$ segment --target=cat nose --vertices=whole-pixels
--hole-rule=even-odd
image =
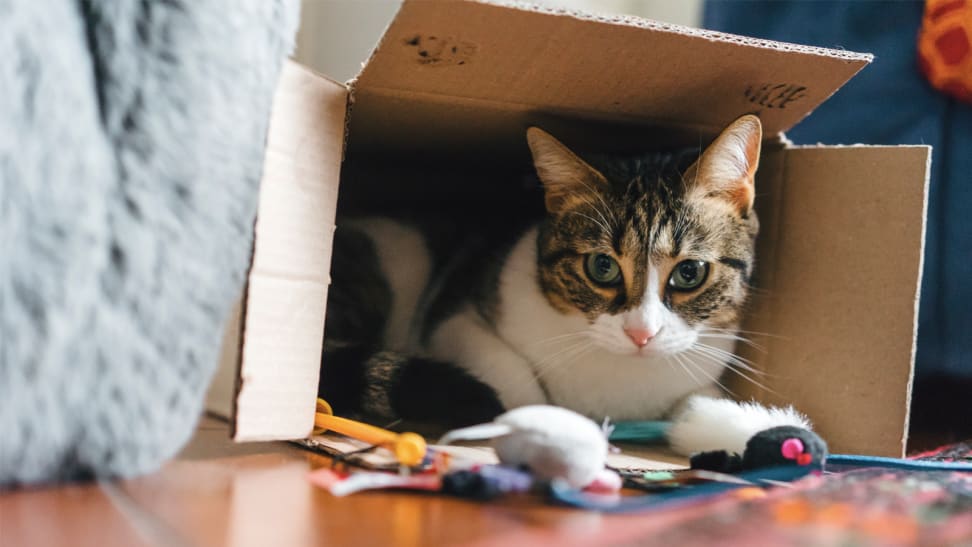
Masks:
[[[644,328],[625,328],[624,331],[627,336],[640,348],[646,346],[654,337],[656,333]]]

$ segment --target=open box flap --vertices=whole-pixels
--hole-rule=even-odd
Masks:
[[[680,128],[695,145],[701,137],[711,137],[742,113],[759,113],[768,137],[787,130],[817,107],[871,60],[870,55],[760,40],[654,22],[637,18],[585,16],[519,5],[520,9],[479,2],[434,2],[406,0],[368,63],[354,83],[355,106],[350,133],[355,147],[370,145],[387,148],[470,148],[498,146],[510,142],[521,148],[523,126],[540,112],[576,118],[593,118],[643,126]],[[456,133],[463,135],[461,146],[456,143]]]
[[[339,175],[344,143],[347,88],[320,76],[290,61],[283,66],[274,99],[256,221],[253,258],[243,310],[243,329],[233,437],[238,441],[303,438],[312,431],[319,367],[307,364],[320,363]]]
[[[747,334],[765,349],[744,348],[744,353],[765,374],[756,378],[769,389],[764,390],[735,376],[730,387],[735,393],[775,404],[791,404],[812,416],[818,432],[830,443],[831,451],[902,457],[907,437],[923,250],[927,185],[931,149],[925,146],[852,146],[844,147],[798,147],[767,155],[757,177],[757,207],[761,222],[754,300],[744,329],[759,334]]]

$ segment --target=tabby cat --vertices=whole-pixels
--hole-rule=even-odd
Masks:
[[[657,154],[635,158],[579,157],[541,128],[529,128],[526,137],[544,192],[546,215],[533,225],[477,234],[449,233],[448,244],[427,227],[380,217],[341,222],[336,233],[320,393],[340,413],[384,421],[400,418],[452,427],[487,421],[502,411],[527,404],[546,403],[570,408],[599,421],[673,419],[670,441],[683,454],[712,449],[742,450],[749,436],[776,425],[810,426],[793,408],[772,408],[720,398],[719,379],[727,370],[747,366],[732,354],[752,272],[758,223],[753,207],[755,173],[759,160],[762,132],[758,117],[746,115],[731,123],[703,153],[689,158]]]

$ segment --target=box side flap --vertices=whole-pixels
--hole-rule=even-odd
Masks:
[[[902,456],[906,446],[915,345],[930,154],[930,147],[850,147],[804,147],[782,150],[756,182],[762,227],[755,284],[759,287],[744,329],[756,333],[766,352],[743,348],[740,353],[753,360],[764,373],[759,379],[768,390],[735,378],[731,389],[744,396],[752,396],[773,404],[791,404],[810,415],[819,433],[830,443],[832,452]]]
[[[759,112],[768,136],[786,130],[803,118],[871,60],[869,55],[765,41],[629,18],[604,18],[527,8],[519,9],[479,2],[440,2],[406,1],[373,55],[354,84],[356,100],[352,123],[359,112],[395,110],[403,97],[419,97],[428,102],[465,101],[464,110],[475,119],[474,106],[513,111],[541,111],[592,118],[624,119],[631,123],[687,128],[704,135],[713,135],[741,113]],[[466,132],[473,142],[512,137],[488,132]],[[454,129],[466,127],[462,110],[448,112]],[[437,138],[426,131],[422,138]]]
[[[323,338],[325,308],[338,185],[345,130],[347,89],[288,61],[283,68],[274,99],[259,198],[252,267],[248,279],[235,414],[234,440],[240,441],[301,438],[308,435],[312,428]]]

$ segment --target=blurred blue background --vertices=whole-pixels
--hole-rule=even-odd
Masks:
[[[924,6],[922,1],[707,1],[704,6],[702,23],[705,28],[775,40],[873,53],[876,59],[804,121],[786,133],[797,144],[817,143],[924,144],[933,146],[924,269],[921,298],[917,358],[918,380],[944,376],[972,379],[972,205],[972,105],[954,100],[932,88],[917,69],[917,38]]]

